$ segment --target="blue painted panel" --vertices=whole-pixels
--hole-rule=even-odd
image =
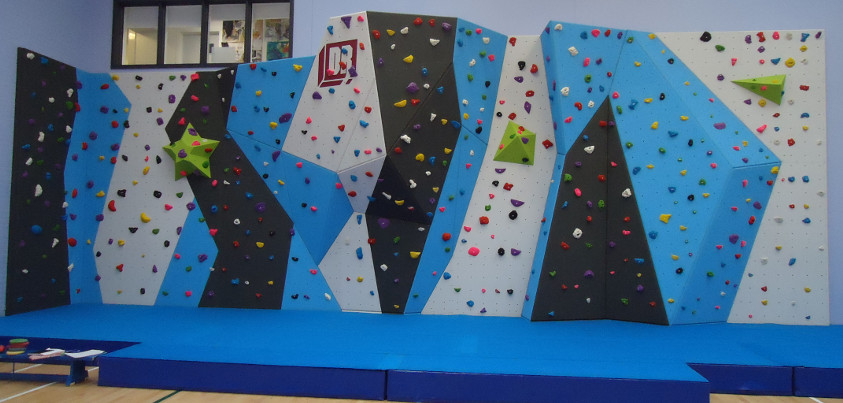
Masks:
[[[155,301],[155,305],[161,305],[194,307],[198,306],[212,267],[218,252],[216,245],[203,218],[201,209],[195,208],[188,213],[172,258],[168,267],[158,295]]]
[[[71,303],[102,303],[102,297],[99,289],[93,245],[100,223],[98,216],[103,213],[108,198],[96,196],[98,192],[108,191],[115,164],[119,159],[119,150],[123,135],[123,122],[128,119],[130,104],[120,89],[108,74],[92,74],[77,69],[77,77],[82,86],[78,91],[80,108],[76,115],[64,174],[68,219],[67,223],[68,241],[75,238],[76,246],[69,248],[69,261],[74,268],[69,272]]]
[[[776,176],[770,172],[775,164],[770,164],[731,169],[722,192],[719,207],[708,216],[709,222],[705,237],[696,256],[696,262],[688,273],[691,277],[680,304],[684,309],[680,310],[671,323],[691,323],[727,320],[745,270]]]
[[[464,128],[487,144],[492,122],[507,42],[507,36],[465,20],[458,19],[454,53],[454,71],[457,87],[457,95],[460,102],[460,111],[463,115],[462,120]]]
[[[312,257],[310,252],[300,236],[292,236],[284,290],[284,299],[282,303],[282,309],[289,310],[313,310],[342,311],[327,283],[322,272]],[[300,232],[296,227],[296,233]]]
[[[424,252],[421,256],[419,264],[407,304],[404,313],[421,313],[449,262],[458,239],[462,226],[481,168],[487,144],[463,127],[454,151],[445,182],[441,190],[437,212],[431,225]],[[450,234],[451,238],[447,242],[443,238],[444,233]]]
[[[687,66],[656,37],[651,39],[644,32],[635,32],[636,42],[650,57],[650,62],[654,63],[674,88],[676,93],[693,112],[694,117],[709,136],[711,144],[719,150],[734,167],[746,166],[779,162],[778,158],[759,140],[754,131],[744,125],[725,104],[720,101]],[[719,130],[714,124],[725,124],[725,128]]]
[[[233,92],[227,127],[230,132],[246,135],[268,145],[282,146],[313,63],[314,57],[302,57],[304,58],[284,59],[259,63],[238,65],[235,86]],[[274,128],[270,126],[271,121],[278,125]],[[298,72],[294,66],[302,66]]]
[[[614,78],[621,50],[626,43],[628,34],[623,30],[550,21],[541,35],[542,47],[545,58],[545,65],[555,131],[557,153],[565,154],[585,127],[610,91]],[[563,88],[568,88],[568,96],[563,94]],[[576,56],[568,49],[576,48]],[[594,102],[593,108],[588,106],[590,101]],[[558,25],[562,26],[562,30],[555,30]],[[570,122],[565,121],[570,118]]]
[[[730,168],[728,161],[711,143],[706,133],[692,117],[694,111],[685,104],[647,54],[635,42],[623,48],[612,91],[618,93],[618,97],[612,99],[613,110],[633,186],[634,195],[637,199],[645,231],[648,235],[650,248],[668,318],[673,319],[682,309],[681,300],[687,284],[697,280],[691,270],[700,259],[696,257],[702,247],[712,215],[720,206],[726,179]]]

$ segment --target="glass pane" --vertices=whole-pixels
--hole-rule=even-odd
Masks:
[[[157,60],[158,18],[158,7],[124,7],[124,14],[123,46],[122,65],[133,65],[156,64]]]
[[[252,6],[252,18],[253,22],[252,33],[252,53],[251,58],[253,62],[273,60],[291,57],[292,28],[290,24],[290,3],[257,3]]]
[[[220,5],[211,5],[209,9],[208,50],[208,63],[244,63],[245,23],[246,8],[245,4],[222,4]]]
[[[166,11],[165,64],[187,64],[200,62],[201,46],[201,25],[202,5],[195,5],[193,6],[167,6]]]

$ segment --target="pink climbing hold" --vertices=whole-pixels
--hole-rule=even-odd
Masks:
[[[764,124],[756,129],[756,130],[758,133],[762,133],[766,130],[767,126],[768,125]]]
[[[472,256],[478,256],[480,252],[479,248],[476,247],[472,247],[468,249],[468,254]]]

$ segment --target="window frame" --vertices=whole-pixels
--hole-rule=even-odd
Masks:
[[[210,6],[228,4],[245,5],[244,50],[244,63],[251,63],[252,42],[251,38],[253,21],[252,16],[253,4],[270,3],[289,3],[291,36],[294,22],[294,0],[113,0],[113,9],[111,64],[111,69],[144,69],[226,67],[236,65],[240,63],[208,63],[208,36],[210,13]],[[200,34],[200,63],[189,63],[179,64],[165,63],[166,29],[166,6],[189,6],[194,5],[202,6]],[[124,28],[124,12],[126,7],[158,7],[158,30],[156,52],[157,50],[156,64],[141,64],[127,65],[123,64]],[[294,38],[290,37],[290,49],[292,54]]]

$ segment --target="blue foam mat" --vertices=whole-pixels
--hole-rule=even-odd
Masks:
[[[704,378],[689,368],[685,363],[754,367],[801,367],[823,369],[832,376],[843,368],[843,346],[827,341],[843,339],[843,326],[815,327],[799,326],[727,324],[707,324],[664,326],[612,321],[531,322],[521,318],[373,314],[357,313],[286,311],[78,304],[1,318],[0,325],[6,334],[27,337],[49,337],[95,340],[131,341],[139,344],[108,354],[113,359],[154,360],[314,368],[341,368],[365,371],[420,371],[426,373],[444,373],[537,376],[562,383],[559,378],[619,379],[690,384],[704,382]],[[824,395],[821,384],[811,386],[814,395]],[[498,378],[490,377],[487,384],[494,384]],[[836,386],[828,383],[828,394]]]

